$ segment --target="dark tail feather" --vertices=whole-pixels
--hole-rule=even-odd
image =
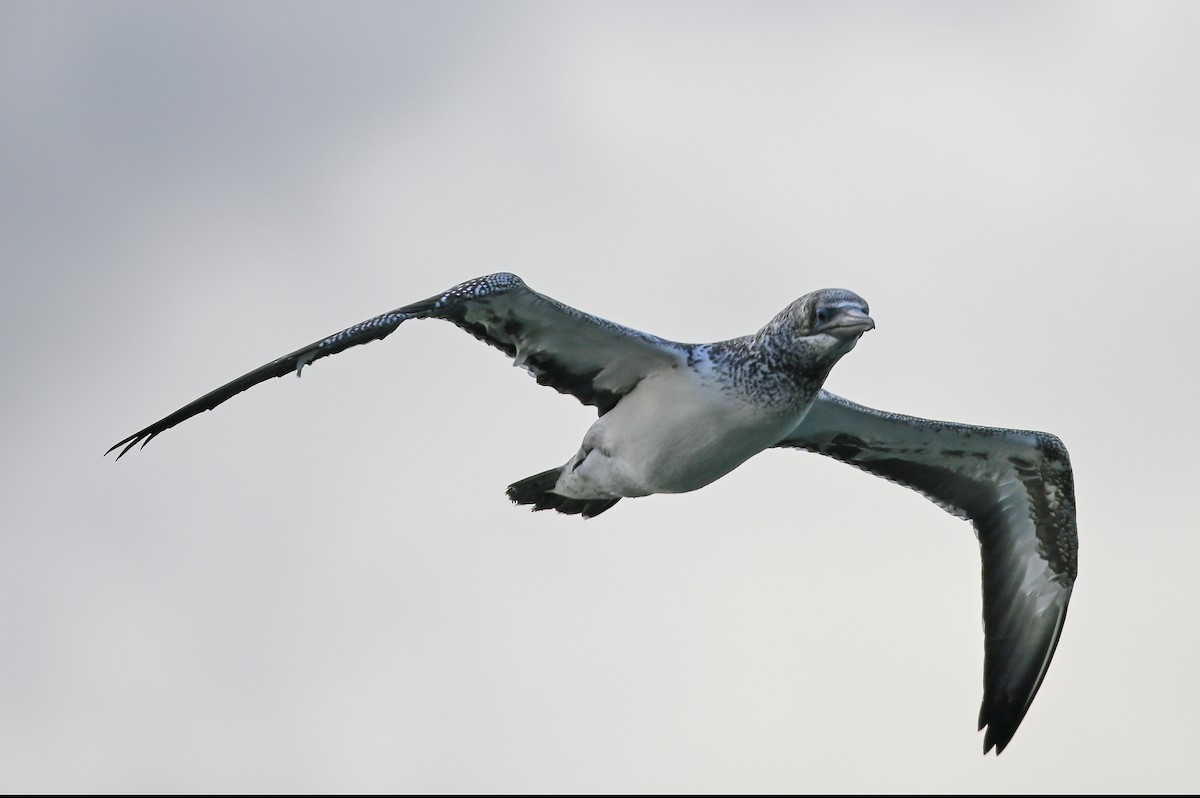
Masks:
[[[535,511],[550,509],[566,514],[581,514],[586,518],[597,516],[617,503],[620,498],[586,500],[569,498],[553,492],[562,470],[562,466],[538,474],[516,482],[509,486],[506,493],[509,498],[518,505],[532,505]]]

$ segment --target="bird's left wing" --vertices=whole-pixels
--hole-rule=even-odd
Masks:
[[[214,390],[112,446],[106,454],[122,447],[118,459],[140,442],[143,446],[162,432],[202,412],[213,409],[235,395],[269,379],[299,372],[309,363],[360,344],[384,338],[409,319],[434,318],[447,320],[509,355],[542,383],[597,407],[600,414],[607,412],[647,374],[686,363],[688,347],[634,330],[582,312],[534,291],[513,273],[498,273],[466,281],[437,296],[393,310],[348,328],[262,366]]]
[[[1044,433],[973,426],[929,420],[872,410],[822,390],[804,420],[778,446],[798,448],[823,454],[918,491],[950,513],[973,522],[981,546],[985,642],[984,694],[978,728],[987,727],[983,749],[1002,751],[1023,719],[1046,673],[1062,629],[1077,570],[1077,542],[1073,477],[1066,449],[1057,437]]]

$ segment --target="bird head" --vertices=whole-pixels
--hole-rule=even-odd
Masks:
[[[794,343],[805,349],[819,351],[838,357],[850,351],[863,333],[876,327],[869,314],[866,301],[853,292],[842,289],[822,289],[805,295],[788,306],[768,326],[774,328],[773,333],[778,335],[781,327],[792,335]]]

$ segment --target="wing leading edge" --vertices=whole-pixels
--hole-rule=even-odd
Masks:
[[[802,424],[776,446],[798,448],[826,455],[917,491],[951,513],[972,522],[981,546],[985,643],[984,690],[978,728],[987,728],[983,750],[1001,752],[1011,739],[1039,689],[1058,643],[1077,571],[1077,540],[1073,478],[1067,452],[1059,438],[1045,433],[963,425],[877,411],[822,391]]]

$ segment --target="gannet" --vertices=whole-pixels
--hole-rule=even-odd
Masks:
[[[599,416],[566,463],[509,485],[507,496],[517,504],[594,518],[624,498],[696,490],[720,478],[757,453],[778,446],[823,454],[917,491],[953,515],[971,521],[981,546],[985,643],[984,690],[978,729],[986,729],[983,752],[1003,752],[1023,719],[1044,678],[1060,636],[1077,571],[1077,541],[1073,476],[1065,446],[1048,433],[935,421],[870,409],[821,388],[831,369],[874,324],[864,299],[843,289],[821,289],[792,302],[755,334],[716,343],[684,345],[589,315],[532,290],[514,273],[498,273],[466,281],[440,294],[369,319],[277,359],[218,388],[112,446],[120,458],[135,446],[265,380],[300,371],[316,360],[389,335],[407,319],[444,318],[505,353],[542,383],[597,408]]]

